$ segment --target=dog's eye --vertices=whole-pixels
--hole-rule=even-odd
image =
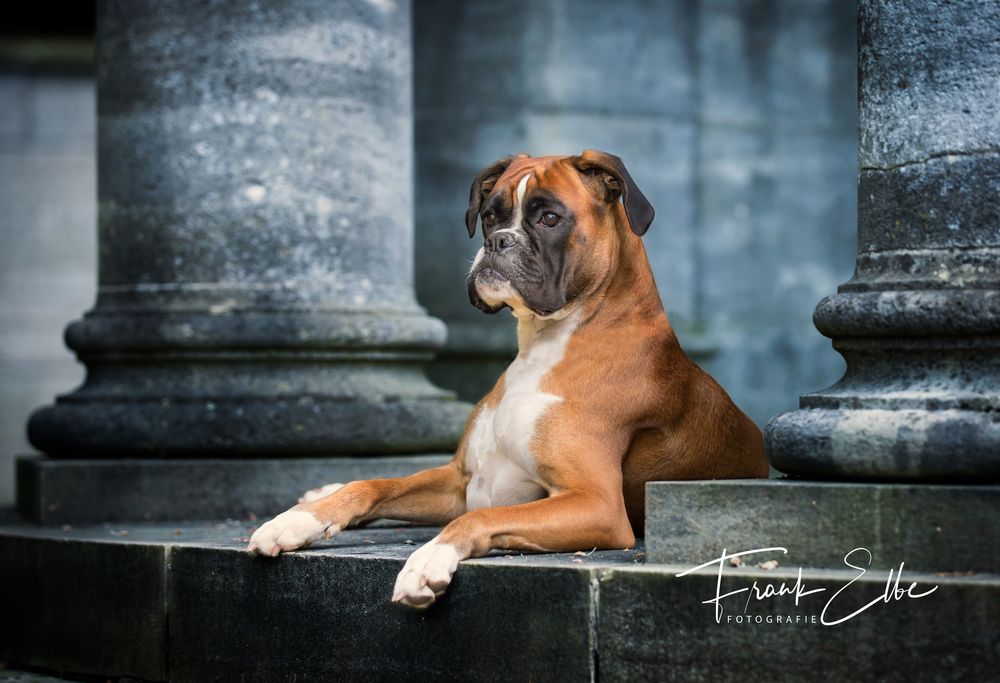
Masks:
[[[495,216],[490,210],[482,215],[482,221],[484,227],[489,228],[493,227],[495,220]]]
[[[560,218],[558,215],[552,212],[544,212],[539,219],[539,223],[545,226],[549,227],[553,227],[559,222]]]

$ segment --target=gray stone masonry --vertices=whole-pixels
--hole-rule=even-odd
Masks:
[[[911,2],[903,0],[862,0],[859,15],[859,119],[860,150],[858,256],[854,277],[818,305],[814,318],[817,328],[831,338],[849,367],[836,385],[801,397],[800,409],[775,418],[766,429],[771,464],[783,472],[803,476],[840,479],[993,480],[1000,478],[1000,97],[1000,4],[975,0]]]
[[[860,148],[858,255],[855,276],[817,306],[815,323],[847,361],[848,371],[835,386],[801,397],[801,409],[775,417],[766,430],[769,458],[790,479],[755,481],[653,482],[647,484],[646,535],[650,562],[704,562],[722,553],[783,546],[788,553],[745,558],[748,565],[771,558],[784,567],[810,567],[817,571],[846,571],[848,564],[885,571],[904,567],[942,577],[963,576],[980,585],[998,585],[1000,498],[1000,298],[1000,118],[997,114],[1000,79],[1000,7],[997,3],[884,0],[863,0],[858,11]],[[912,615],[913,621],[880,631],[852,647],[795,636],[781,644],[782,655],[821,659],[812,646],[852,664],[878,657],[883,648],[910,648],[859,675],[874,680],[952,680],[998,634],[996,624],[946,646],[916,634],[929,619],[939,634],[961,629],[967,613],[982,613],[979,601],[953,595],[948,602]],[[677,628],[687,616],[680,609],[651,613],[636,636]],[[769,666],[748,639],[742,664],[760,673]],[[945,669],[908,667],[917,651],[934,653]],[[680,655],[695,680],[704,668],[698,650]],[[995,680],[997,668],[963,673]],[[828,661],[822,676],[836,679],[837,661]],[[702,632],[685,631],[695,643]],[[662,673],[655,663],[643,670]]]
[[[326,484],[376,478],[404,476],[446,463],[450,454],[318,458],[203,458],[143,459],[123,458],[96,460],[79,459],[59,460],[42,457],[21,457],[17,463],[18,499],[19,514],[25,519],[45,524],[220,519],[253,515],[263,518],[275,515],[291,507],[302,493]]]
[[[494,555],[461,563],[448,593],[427,611],[412,611],[389,602],[393,580],[411,551],[438,532],[434,528],[377,527],[346,532],[309,550],[274,559],[251,556],[244,551],[248,522],[214,524],[136,525],[54,528],[9,524],[0,528],[0,659],[15,665],[110,677],[127,676],[153,681],[275,680],[399,681],[406,680],[517,681],[704,681],[869,680],[906,682],[992,680],[1000,667],[1000,583],[995,575],[944,576],[906,571],[901,586],[938,587],[926,598],[883,601],[888,572],[802,570],[803,590],[822,590],[796,600],[790,594],[745,604],[745,593],[724,600],[721,621],[706,601],[716,595],[719,571],[712,567],[678,578],[692,564],[646,565],[641,549],[597,551],[591,554]],[[773,569],[724,567],[720,592],[794,585],[800,576],[795,565]],[[826,604],[829,620],[842,617],[874,599],[874,606],[844,624],[827,627],[818,622]]]
[[[647,486],[646,544],[649,562],[693,565],[717,556],[725,547],[729,552],[771,547],[786,547],[788,554],[755,558],[751,564],[774,557],[783,565],[845,569],[844,556],[859,546],[871,551],[871,567],[886,570],[905,562],[912,571],[1000,574],[1000,487],[938,484],[897,484],[818,482],[774,479],[741,481],[649,482]]]
[[[32,416],[28,436],[39,450],[59,457],[212,455],[275,456],[429,452],[452,449],[470,408],[427,381],[422,367],[445,341],[445,327],[416,304],[413,286],[411,23],[409,2],[351,3],[303,0],[269,4],[144,0],[99,2],[97,36],[98,116],[99,288],[95,307],[66,330],[66,341],[88,368],[84,385]]]

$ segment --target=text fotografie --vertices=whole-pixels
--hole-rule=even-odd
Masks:
[[[827,599],[820,615],[820,623],[825,626],[833,626],[844,623],[878,604],[888,604],[907,599],[918,599],[927,597],[936,591],[938,586],[928,588],[918,587],[917,582],[910,582],[908,588],[901,587],[904,562],[900,562],[898,569],[890,569],[884,591],[873,599],[857,607],[847,615],[837,618],[827,617],[845,605],[851,605],[851,586],[865,575],[871,566],[872,554],[867,548],[858,547],[845,554],[844,561],[846,566],[859,572],[854,577]],[[798,568],[796,581],[790,585],[785,581],[778,583],[756,581],[750,586],[723,593],[722,588],[723,567],[734,558],[742,558],[753,555],[774,552],[788,553],[785,547],[767,547],[729,554],[725,548],[719,557],[686,570],[675,575],[680,578],[702,569],[717,566],[716,596],[701,602],[714,605],[716,622],[720,624],[724,612],[722,602],[727,599],[731,602],[735,602],[734,596],[746,594],[743,603],[743,615],[752,601],[759,602],[782,596],[793,596],[796,608],[803,597],[828,592],[826,587],[807,589],[802,579],[802,567]],[[863,567],[857,560],[867,555],[867,563]]]

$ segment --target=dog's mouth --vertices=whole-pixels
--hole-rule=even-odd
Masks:
[[[490,264],[485,262],[479,264],[469,276],[468,281],[469,296],[471,303],[485,312],[493,314],[510,304],[507,301],[517,296],[517,292],[513,285],[511,276]]]
[[[486,266],[476,271],[474,275],[474,285],[480,297],[490,306],[498,306],[504,304],[516,291],[509,276],[496,268]]]
[[[481,261],[469,276],[468,287],[470,300],[473,305],[487,313],[495,313],[506,307],[511,309],[517,318],[532,315],[543,318],[556,318],[565,316],[569,310],[563,311],[566,304],[565,298],[552,296],[546,297],[526,297],[522,288],[523,282],[518,276],[508,273],[505,269],[487,261]]]
[[[490,264],[482,263],[472,275],[477,285],[484,287],[489,287],[494,288],[509,285],[511,280],[510,276]]]

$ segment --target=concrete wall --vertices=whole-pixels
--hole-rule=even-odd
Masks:
[[[25,426],[29,412],[79,384],[83,370],[62,344],[62,328],[93,304],[96,282],[95,95],[92,79],[9,75],[0,77],[0,238],[3,246],[0,250],[0,506],[13,502],[13,457],[31,450],[25,438]]]
[[[514,348],[513,321],[508,315],[485,316],[468,304],[463,276],[479,242],[466,239],[462,220],[471,179],[477,169],[507,153],[574,153],[594,147],[619,154],[658,211],[646,239],[661,294],[684,346],[730,391],[737,402],[761,425],[778,412],[795,407],[799,393],[830,384],[840,376],[844,363],[810,324],[814,305],[850,276],[854,260],[856,225],[856,10],[854,0],[788,0],[663,2],[579,0],[509,0],[488,4],[447,0],[416,4],[415,43],[417,178],[417,284],[422,303],[449,324],[449,354],[436,366],[435,379],[476,399]]]

